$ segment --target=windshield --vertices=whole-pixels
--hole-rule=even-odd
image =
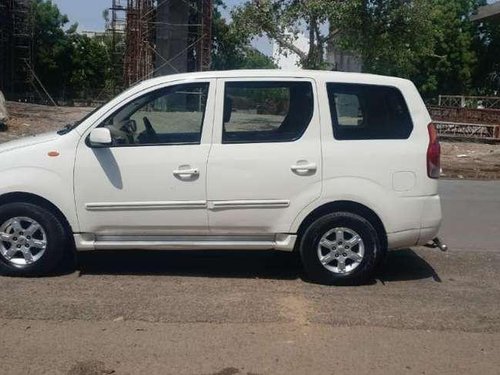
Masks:
[[[64,128],[60,129],[57,133],[61,135],[66,134],[71,131],[77,127],[82,123],[89,118],[99,110],[103,107],[104,103],[94,109],[79,120],[75,122],[67,124]]]

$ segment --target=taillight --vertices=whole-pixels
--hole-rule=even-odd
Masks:
[[[440,158],[441,150],[437,130],[434,124],[430,123],[428,126],[429,138],[429,143],[427,151],[427,172],[429,177],[435,179],[440,178]]]

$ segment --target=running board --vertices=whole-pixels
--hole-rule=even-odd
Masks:
[[[271,250],[271,249],[290,252],[294,249],[297,236],[289,234],[277,234],[273,236],[185,236],[143,236],[139,237],[125,236],[96,236],[89,234],[74,234],[76,249],[80,251],[109,250]]]

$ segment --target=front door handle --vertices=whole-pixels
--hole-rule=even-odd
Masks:
[[[199,174],[199,170],[196,168],[192,168],[188,169],[178,169],[173,171],[174,176],[179,177],[191,177],[198,176]]]
[[[314,172],[318,169],[316,163],[309,163],[304,161],[300,161],[296,164],[291,166],[291,170],[294,172],[299,173],[307,173]]]

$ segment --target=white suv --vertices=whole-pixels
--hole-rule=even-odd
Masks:
[[[57,269],[75,251],[114,249],[228,249],[299,251],[307,274],[312,280],[329,284],[358,283],[370,277],[387,250],[424,244],[436,236],[441,222],[440,198],[437,193],[440,148],[430,116],[415,86],[408,80],[373,75],[312,71],[258,71],[210,72],[164,76],[143,82],[128,90],[81,120],[57,132],[0,145],[0,274],[26,276],[48,274]]]

